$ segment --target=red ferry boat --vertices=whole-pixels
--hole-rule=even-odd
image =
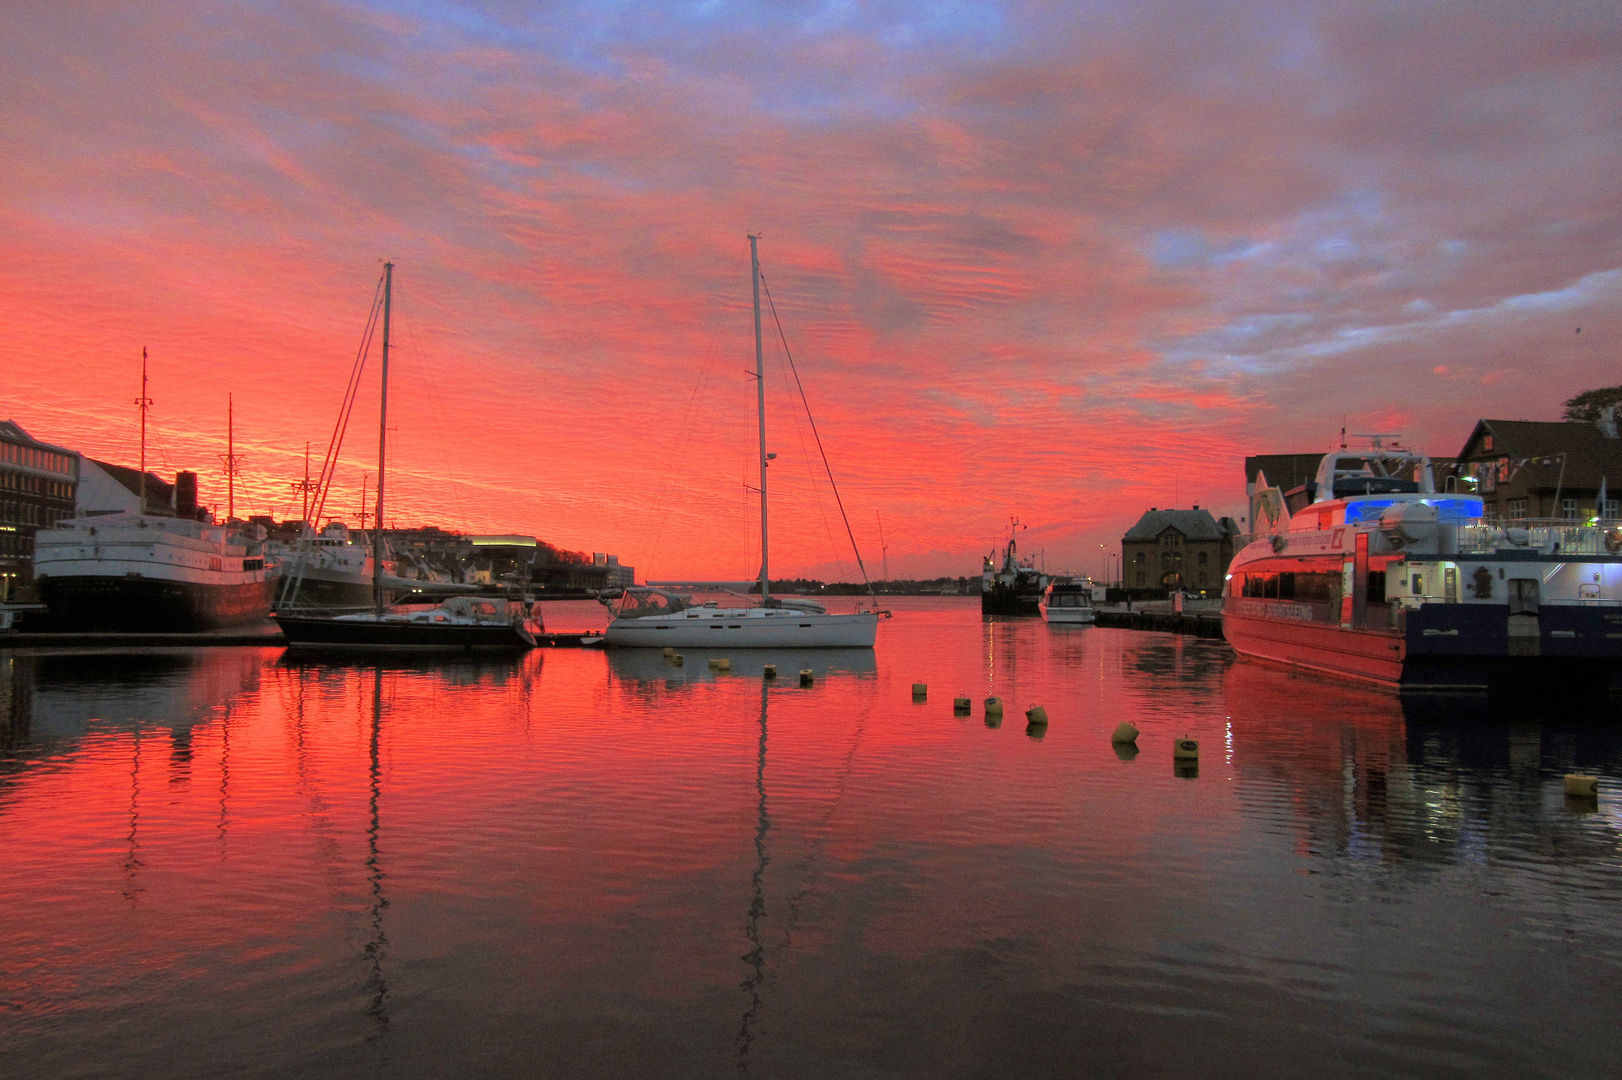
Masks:
[[[1283,492],[1259,479],[1258,535],[1235,555],[1227,576],[1222,628],[1229,643],[1241,656],[1407,689],[1478,690],[1519,682],[1556,691],[1622,687],[1622,528],[1572,521],[1485,522],[1481,498],[1470,494],[1437,493],[1428,457],[1378,444],[1368,451],[1339,448],[1326,455],[1291,515]]]

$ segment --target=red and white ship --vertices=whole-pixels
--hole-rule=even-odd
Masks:
[[[1622,529],[1570,520],[1488,523],[1479,496],[1437,492],[1428,457],[1377,443],[1371,450],[1335,449],[1325,456],[1299,510],[1287,515],[1283,493],[1259,480],[1258,536],[1235,556],[1229,568],[1223,615],[1224,636],[1241,656],[1406,689],[1480,689],[1521,681],[1555,690],[1622,687]]]

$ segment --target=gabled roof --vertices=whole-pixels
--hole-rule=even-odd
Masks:
[[[1247,487],[1255,483],[1258,472],[1264,473],[1270,486],[1287,490],[1313,480],[1323,455],[1319,453],[1257,455],[1246,457],[1244,463]]]
[[[67,455],[73,455],[74,451],[52,444],[44,442],[32,436],[16,422],[9,420],[0,420],[0,436],[10,440],[29,444],[33,446]]]
[[[1548,422],[1481,419],[1460,453],[1460,460],[1493,460],[1507,456],[1515,468],[1529,470],[1533,487],[1553,486],[1559,483],[1572,488],[1596,488],[1603,476],[1614,483],[1622,476],[1622,440],[1609,438],[1593,424],[1584,422]],[[1481,437],[1488,434],[1493,437],[1493,449],[1487,450],[1480,448]],[[1559,477],[1564,465],[1564,478]]]
[[[105,472],[133,495],[140,497],[140,470],[112,464],[96,459],[86,458]],[[148,505],[172,503],[172,492],[173,484],[164,480],[156,474],[148,471],[146,487]]]
[[[1190,509],[1186,510],[1149,510],[1123,537],[1123,542],[1156,540],[1168,527],[1181,533],[1186,540],[1221,540],[1226,535],[1207,509]]]

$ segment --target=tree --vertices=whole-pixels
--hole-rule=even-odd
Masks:
[[[1601,412],[1607,407],[1622,406],[1622,385],[1589,390],[1578,394],[1565,402],[1564,419],[1570,421],[1594,423],[1599,420]]]

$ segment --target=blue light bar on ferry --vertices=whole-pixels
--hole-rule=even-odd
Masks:
[[[1438,520],[1442,522],[1471,520],[1483,517],[1483,503],[1478,497],[1439,497],[1418,500],[1437,509]],[[1376,521],[1384,509],[1404,500],[1371,498],[1359,499],[1348,500],[1346,511],[1346,523],[1352,524]]]

